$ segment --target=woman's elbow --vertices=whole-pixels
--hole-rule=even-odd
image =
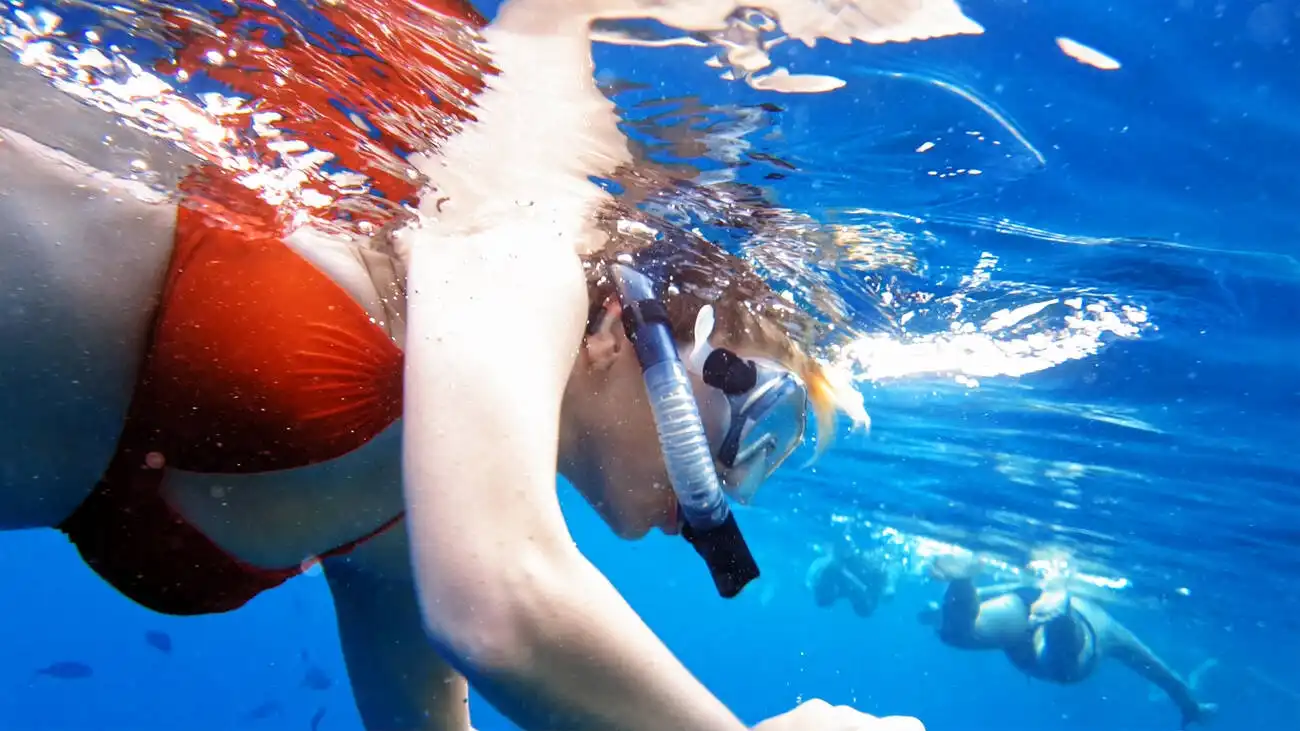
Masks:
[[[537,646],[555,629],[546,618],[555,613],[556,598],[567,593],[559,578],[567,573],[559,570],[554,560],[533,555],[508,563],[496,563],[469,576],[461,569],[441,579],[419,579],[420,603],[425,630],[430,638],[459,670],[468,674],[512,675],[531,667]]]

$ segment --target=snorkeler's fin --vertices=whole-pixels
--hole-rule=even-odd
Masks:
[[[1189,688],[1193,691],[1200,691],[1204,683],[1206,674],[1220,663],[1216,657],[1209,657],[1204,660],[1189,673],[1186,680]],[[1158,687],[1152,686],[1148,694],[1148,700],[1152,702],[1164,701],[1165,695]]]

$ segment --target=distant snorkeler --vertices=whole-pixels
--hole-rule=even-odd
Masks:
[[[813,593],[817,607],[829,608],[841,599],[847,599],[857,615],[864,618],[872,616],[882,601],[891,601],[896,593],[897,571],[892,568],[883,549],[878,546],[863,549],[847,533],[833,541],[828,552],[811,563],[806,576],[806,584]]]
[[[1217,712],[1216,704],[1199,702],[1194,695],[1194,688],[1159,658],[1129,630],[1096,605],[1063,589],[1046,589],[1021,582],[976,587],[974,581],[980,566],[975,554],[967,552],[938,556],[931,569],[932,577],[949,583],[943,602],[920,613],[920,621],[937,627],[940,640],[951,647],[970,650],[1002,650],[1016,667],[1030,677],[1060,684],[1075,684],[1090,677],[1104,657],[1114,658],[1161,689],[1178,707],[1182,715],[1182,729],[1193,723],[1207,723]]]

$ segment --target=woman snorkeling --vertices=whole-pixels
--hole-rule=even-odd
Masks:
[[[234,609],[321,559],[330,583],[356,700],[369,729],[468,728],[467,681],[523,728],[740,729],[737,718],[690,675],[573,545],[559,510],[555,476],[568,478],[619,535],[634,539],[656,527],[692,540],[720,593],[732,597],[758,573],[727,499],[746,500],[800,442],[808,409],[826,426],[837,404],[860,416],[860,397],[834,382],[803,346],[805,319],[737,261],[696,238],[616,205],[589,177],[632,165],[608,102],[594,90],[587,28],[600,6],[508,2],[484,32],[496,73],[475,100],[474,120],[433,152],[411,155],[413,165],[438,185],[421,192],[418,219],[361,242],[305,226],[284,234],[276,210],[208,167],[186,176],[180,206],[150,200],[147,190],[41,143],[15,114],[1,120],[0,165],[10,313],[1,333],[20,353],[3,365],[5,445],[0,527],[58,527],[98,573],[131,599],[160,612],[197,615]],[[882,719],[813,701],[758,726],[764,730],[919,728],[915,719]],[[64,109],[87,144],[105,129],[100,113],[74,104]],[[726,3],[692,12],[732,12]]]

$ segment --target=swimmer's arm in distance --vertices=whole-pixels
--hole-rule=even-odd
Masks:
[[[535,219],[493,222],[492,230],[448,242],[418,230],[409,238],[404,465],[412,555],[426,629],[444,654],[488,700],[521,728],[537,731],[589,729],[739,731],[745,727],[683,667],[598,570],[575,547],[558,504],[556,470],[561,402],[581,339],[588,307],[583,271],[575,250],[581,234],[539,212]]]
[[[334,601],[342,648],[356,704],[365,728],[374,731],[399,728],[414,731],[467,731],[470,727],[467,681],[437,654],[426,638],[410,565],[409,545],[405,524],[401,522],[342,556],[324,560],[324,569]]]
[[[1071,605],[1086,618],[1095,630],[1102,654],[1117,660],[1165,692],[1182,713],[1184,727],[1190,722],[1202,720],[1215,708],[1211,705],[1199,703],[1189,685],[1134,634],[1098,606],[1075,597]]]

